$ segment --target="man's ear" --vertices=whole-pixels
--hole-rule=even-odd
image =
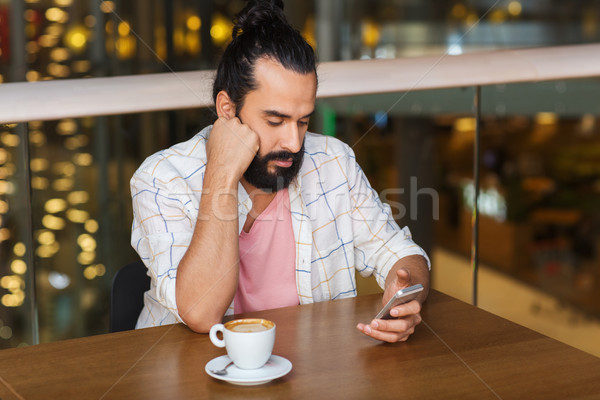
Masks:
[[[217,94],[216,103],[215,101],[216,110],[218,117],[223,117],[227,119],[230,119],[236,116],[236,109],[235,105],[226,92],[223,90]]]

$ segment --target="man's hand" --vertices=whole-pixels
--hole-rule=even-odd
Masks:
[[[208,140],[207,147],[207,164],[211,170],[220,174],[226,174],[220,177],[237,184],[259,150],[260,142],[258,135],[246,125],[241,123],[239,119],[235,117],[228,119],[221,117],[215,121]]]
[[[422,321],[420,314],[421,310],[421,306],[427,296],[428,288],[428,272],[425,265],[426,279],[412,279],[411,275],[411,270],[419,272],[418,276],[423,274],[422,267],[419,266],[417,270],[413,268],[397,265],[390,272],[386,280],[386,287],[382,301],[382,305],[386,304],[398,290],[405,288],[417,283],[422,283],[425,289],[418,298],[408,303],[399,305],[391,309],[390,314],[394,319],[383,320],[381,319],[374,320],[369,324],[358,324],[357,329],[367,335],[379,340],[392,343],[400,341],[406,341],[414,331],[416,326]]]

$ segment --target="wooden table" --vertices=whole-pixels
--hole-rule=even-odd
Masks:
[[[246,314],[268,318],[277,323],[277,336],[274,353],[290,360],[294,367],[288,375],[264,385],[251,387],[235,386],[209,377],[204,371],[205,364],[213,358],[224,354],[224,350],[213,346],[207,335],[193,333],[183,324],[111,334],[0,351],[0,399],[101,399],[184,399],[189,398],[276,399],[367,399],[371,398],[416,399],[600,399],[600,359],[442,294],[433,290],[422,313],[424,321],[407,343],[382,344],[359,333],[354,326],[360,321],[368,323],[380,305],[380,297],[376,295]]]

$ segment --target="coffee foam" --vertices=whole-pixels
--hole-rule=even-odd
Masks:
[[[237,332],[256,332],[268,330],[269,328],[261,324],[241,324],[233,327],[230,330]]]
[[[243,319],[231,321],[225,324],[225,328],[231,331],[236,332],[244,332],[248,333],[264,331],[268,330],[274,327],[274,323],[270,321],[262,319]]]

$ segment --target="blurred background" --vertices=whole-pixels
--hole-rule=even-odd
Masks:
[[[137,167],[149,154],[188,138],[216,119],[211,108],[0,125],[0,348],[29,345],[36,341],[32,332],[38,328],[40,343],[107,332],[111,277],[120,267],[138,258],[129,243],[132,214],[128,181]],[[600,78],[483,87],[480,213],[480,307],[600,356],[600,269]],[[470,302],[471,219],[473,203],[474,87],[337,98],[319,100],[310,130],[337,137],[351,145],[375,189],[392,205],[399,223],[410,227],[414,237],[433,257],[433,287]],[[4,83],[214,69],[230,37],[233,16],[244,6],[242,0],[114,0],[0,0],[0,94]],[[315,48],[320,61],[455,55],[479,51],[600,42],[600,0],[371,0],[287,1],[285,10],[290,21]],[[30,301],[33,286],[29,278],[35,266],[38,325],[34,326]],[[20,167],[26,156],[21,137],[29,137],[30,174]],[[371,281],[360,281],[360,294],[376,291]],[[26,213],[30,192],[34,211],[30,219]]]

